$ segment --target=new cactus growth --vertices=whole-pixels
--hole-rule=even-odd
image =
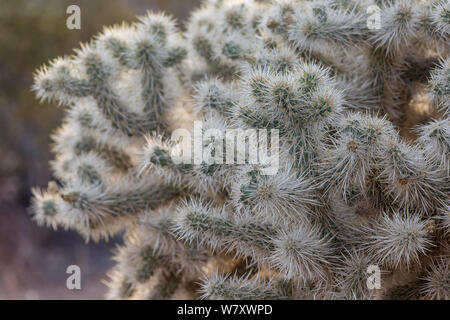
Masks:
[[[168,15],[148,13],[136,23],[110,27],[70,56],[56,59],[36,73],[34,89],[40,99],[55,100],[68,110],[62,126],[54,135],[55,160],[51,163],[57,182],[50,183],[47,190],[34,190],[33,213],[38,223],[77,230],[85,239],[103,240],[124,230],[124,243],[115,253],[116,266],[110,273],[110,299],[212,298],[239,299],[383,299],[400,298],[450,299],[450,117],[450,3],[445,0],[432,1],[248,0],[209,0],[192,14],[183,33]],[[368,6],[379,5],[380,28],[368,28]],[[379,270],[379,286],[367,286],[372,269]],[[275,152],[257,157],[251,160],[259,144]],[[229,140],[230,131],[245,136],[237,145]],[[275,164],[275,172],[267,173],[268,166]]]

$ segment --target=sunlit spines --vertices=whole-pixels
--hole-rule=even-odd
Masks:
[[[187,52],[184,44],[184,40],[178,35],[175,23],[171,18],[162,14],[153,14],[149,13],[139,19],[141,23],[137,25],[137,31],[131,47],[132,57],[142,74],[142,97],[144,104],[144,113],[153,114],[158,119],[160,118],[164,108],[168,107],[179,93],[180,88],[177,88],[176,77],[172,76],[170,68],[179,64],[185,59]]]
[[[112,65],[117,64],[126,68],[120,71],[126,75],[126,69],[136,70],[136,77],[141,80],[130,89],[143,103],[142,109],[143,117],[155,120],[156,129],[160,130],[167,125],[164,115],[170,111],[166,110],[174,103],[174,98],[183,93],[173,68],[180,65],[186,57],[187,51],[183,39],[179,36],[173,20],[169,17],[162,14],[147,13],[147,15],[140,17],[140,22],[130,27],[107,29],[97,38],[97,45],[105,51],[105,56],[112,55],[109,59]]]
[[[267,123],[266,128],[277,127],[277,123],[293,134],[303,131],[308,128],[320,131],[324,124],[331,123],[341,113],[343,98],[341,92],[334,88],[334,81],[329,75],[327,69],[314,64],[302,63],[282,71],[276,71],[270,63],[265,66],[249,70],[242,83],[245,105],[239,106],[237,117],[241,117],[248,125],[260,127]],[[255,113],[255,118],[253,121],[251,113]],[[249,115],[244,114],[248,110]],[[261,120],[257,120],[258,116]]]
[[[333,255],[333,249],[328,239],[322,235],[318,227],[307,224],[300,224],[296,225],[263,223],[249,216],[233,219],[222,209],[212,208],[199,202],[191,202],[180,208],[175,218],[175,230],[183,240],[204,245],[214,250],[229,252],[241,257],[251,256],[259,265],[267,265],[278,270],[288,279],[318,279],[325,278],[327,274],[327,268]]]
[[[173,215],[174,205],[173,203],[156,211],[146,212],[139,220],[137,224],[128,230],[125,239],[125,244],[116,249],[115,259],[117,263],[116,269],[120,269],[124,273],[128,275],[128,281],[142,292],[142,287],[147,287],[157,278],[161,277],[161,269],[169,273],[173,273],[177,277],[178,281],[182,278],[187,280],[191,279],[195,279],[199,276],[201,269],[208,261],[210,254],[206,251],[178,241],[171,230],[171,221],[169,217]]]
[[[229,130],[232,129],[226,117],[216,111],[205,114],[199,121],[194,124],[194,128],[192,136],[193,149],[193,158],[192,175],[193,179],[190,179],[189,185],[203,194],[214,194],[218,195],[229,189],[235,163],[234,151],[235,143],[233,134],[229,134]],[[201,125],[201,128],[195,128]],[[233,135],[233,138],[228,137]],[[231,144],[228,143],[232,140]]]
[[[363,15],[354,11],[347,11],[339,9],[333,9],[319,2],[308,5],[307,8],[300,8],[294,19],[294,23],[289,27],[288,32],[289,41],[293,42],[298,49],[309,52],[328,55],[327,49],[331,43],[336,43],[342,46],[355,46],[362,45],[365,41],[369,33],[366,24],[366,17]]]
[[[110,280],[105,283],[109,289],[106,298],[110,300],[124,300],[131,299],[136,293],[136,289],[133,283],[129,279],[128,275],[123,272],[118,267],[110,271],[108,275]]]
[[[38,91],[38,95],[44,98],[49,97],[53,97],[60,100],[61,103],[66,104],[72,102],[81,97],[91,96],[95,98],[99,109],[101,110],[106,119],[110,120],[114,129],[118,130],[130,136],[139,132],[143,133],[151,129],[151,121],[143,119],[135,113],[127,110],[115,92],[107,85],[112,71],[105,63],[95,49],[85,45],[82,50],[78,51],[77,60],[69,62],[79,66],[79,72],[86,75],[86,78],[81,78],[71,75],[66,66],[60,66],[59,63],[53,64],[45,72],[40,74],[35,80],[35,86]]]
[[[128,150],[118,145],[112,139],[107,142],[102,142],[100,138],[93,132],[89,133],[89,130],[83,130],[74,125],[69,121],[56,131],[53,136],[54,144],[52,150],[55,154],[55,159],[50,163],[56,175],[59,179],[65,180],[69,177],[74,174],[73,167],[74,161],[79,158],[88,155],[94,156],[98,158],[98,162],[102,164],[103,168],[110,168],[111,177],[115,177],[119,175],[124,175],[131,169],[134,164]],[[104,171],[101,166],[99,171]]]
[[[214,250],[229,252],[233,253],[234,249],[239,256],[252,256],[260,262],[268,255],[271,244],[270,238],[276,233],[275,229],[269,224],[253,225],[251,221],[243,221],[240,223],[230,219],[229,214],[222,208],[215,208],[209,204],[192,200],[179,207],[174,218],[174,229],[181,239],[188,242],[198,243]]]
[[[91,238],[95,240],[102,238],[107,238],[124,228],[127,224],[136,220],[138,215],[150,209],[154,209],[162,205],[175,198],[179,195],[179,190],[161,183],[135,182],[131,177],[118,179],[112,185],[94,184],[84,184],[76,179],[70,182],[59,190],[59,195],[66,205],[64,212],[64,223],[80,232],[87,239]]]
[[[207,113],[213,110],[217,111],[222,114],[226,114],[229,113],[234,104],[237,100],[236,94],[233,85],[228,84],[216,78],[211,78],[197,83],[194,98],[195,104],[198,110]]]
[[[257,5],[252,1],[233,0],[222,3],[219,5],[207,2],[198,10],[193,13],[187,25],[187,40],[189,47],[189,51],[206,63],[207,67],[206,73],[219,74],[226,78],[231,78],[238,70],[238,65],[237,61],[251,48],[251,44],[259,44],[254,38],[255,32],[253,25],[253,12]]]
[[[345,299],[356,300],[363,300],[374,299],[375,291],[369,289],[367,282],[368,267],[376,265],[375,263],[371,258],[371,256],[366,254],[360,250],[354,249],[351,251],[347,251],[341,256],[340,261],[336,268],[336,277],[334,283],[336,287],[337,297]]]
[[[118,63],[117,68],[123,67],[130,68],[134,67],[130,58],[130,41],[133,37],[136,31],[135,25],[129,25],[124,23],[121,25],[117,25],[110,27],[104,28],[101,34],[96,37],[96,44],[100,50],[102,50],[105,54],[105,58],[114,61],[116,60]]]
[[[100,55],[94,52],[88,53],[80,58],[86,69],[86,72],[89,78],[89,82],[94,89],[93,96],[96,100],[99,108],[111,124],[114,129],[119,131],[128,136],[142,135],[156,128],[156,121],[158,120],[151,117],[146,117],[134,111],[130,110],[124,104],[121,98],[105,80],[110,76],[108,72],[108,67],[102,59]]]
[[[391,268],[395,270],[415,268],[421,264],[421,259],[429,253],[433,245],[431,237],[428,231],[426,222],[412,212],[395,212],[391,215],[386,211],[372,228],[367,230],[368,233],[363,245],[379,264],[387,268]]]
[[[368,114],[353,113],[342,119],[339,125],[337,138],[333,141],[333,145],[325,148],[320,154],[321,162],[319,165],[322,182],[327,183],[326,190],[335,187],[340,191],[344,199],[348,199],[347,192],[353,189],[359,190],[359,192],[365,193],[368,191],[369,181],[375,167],[380,148],[393,136],[397,134],[393,128],[392,124],[385,119],[371,116]]]
[[[139,172],[149,174],[154,173],[169,183],[188,188],[203,195],[212,195],[220,193],[229,188],[234,160],[230,164],[227,160],[225,150],[226,146],[227,124],[225,120],[217,111],[212,110],[195,123],[192,133],[184,129],[181,141],[167,141],[157,136],[147,136],[147,144],[139,156]]]
[[[257,50],[250,55],[245,57],[246,62],[242,66],[243,70],[241,71],[244,75],[255,70],[262,70],[266,67],[270,67],[273,72],[278,73],[285,73],[290,71],[292,72],[298,65],[301,59],[295,49],[287,45],[283,42],[279,42],[275,39],[270,37],[265,37],[260,40],[263,42],[264,47]]]
[[[450,5],[448,1],[444,0],[436,1],[431,5],[429,15],[429,21],[431,34],[437,38],[444,45],[448,46],[448,42],[450,38]]]
[[[178,36],[178,31],[176,26],[176,22],[171,16],[164,13],[156,13],[148,11],[145,15],[138,17],[140,25],[138,27],[144,31],[156,37],[159,42],[164,45]]]
[[[450,111],[450,59],[446,59],[441,61],[439,67],[434,70],[431,75],[430,86],[430,92],[433,99],[433,102],[436,108],[444,111],[447,115]]]
[[[424,297],[428,299],[448,300],[450,297],[450,264],[449,257],[443,257],[439,258],[430,265],[422,279],[423,283],[421,287],[421,292]]]
[[[390,3],[382,7],[380,14],[383,18],[382,19],[383,28],[379,30],[375,30],[370,40],[374,45],[376,49],[387,53],[385,54],[395,55],[404,50],[411,38],[413,38],[418,31],[420,19],[419,18],[419,10],[417,10],[417,4],[402,0]]]
[[[279,220],[288,219],[294,221],[305,219],[308,215],[312,213],[311,207],[321,204],[316,194],[317,189],[309,178],[305,175],[301,175],[296,169],[292,162],[282,163],[276,175],[266,175],[256,166],[247,166],[236,173],[238,179],[232,183],[231,199],[234,207],[237,213],[255,216],[261,219],[268,219]]]
[[[159,254],[166,256],[174,271],[182,272],[184,277],[188,279],[193,279],[198,276],[209,261],[213,254],[207,250],[197,246],[193,243],[188,243],[179,241],[177,236],[173,229],[173,220],[176,209],[176,206],[180,204],[179,202],[173,202],[166,206],[163,206],[154,211],[150,211],[141,216],[139,220],[136,233],[131,235],[134,243],[144,243],[151,244]]]
[[[107,239],[118,232],[124,229],[126,225],[126,220],[115,219],[111,216],[103,215],[101,216],[84,212],[81,208],[73,206],[62,193],[64,189],[57,186],[56,183],[52,183],[46,191],[35,189],[33,191],[33,197],[31,209],[36,221],[40,224],[51,226],[55,229],[60,227],[66,230],[70,229],[78,232],[87,241],[91,239],[95,241],[102,239]],[[86,192],[93,192],[102,188],[98,185],[84,185],[83,187]]]
[[[450,236],[450,200],[447,200],[447,201],[442,207],[440,210],[439,216],[439,223],[445,235],[446,236]]]
[[[35,75],[33,89],[36,93],[37,97],[41,99],[41,101],[48,100],[56,100],[59,104],[66,105],[81,97],[85,97],[92,94],[92,90],[87,81],[78,79],[73,76],[73,62],[67,57],[54,59],[49,65],[41,67]]]
[[[356,190],[347,190],[347,194],[343,199],[339,192],[333,195],[331,199],[330,204],[332,227],[330,231],[336,238],[339,242],[345,246],[352,245],[358,245],[359,239],[365,234],[365,230],[371,227],[376,220],[376,217],[380,214],[380,210],[375,207],[374,202],[368,195],[362,194]]]
[[[191,162],[191,155],[182,155],[182,145],[174,142],[164,140],[161,136],[146,136],[146,144],[140,152],[138,157],[139,161],[138,169],[139,175],[153,175],[158,176],[165,181],[174,185],[180,185],[184,180],[183,174],[190,172]],[[186,165],[176,160],[182,160],[179,156],[187,156],[189,161]],[[181,143],[191,143],[190,141],[186,142],[184,141]]]
[[[400,208],[416,210],[425,214],[430,214],[435,206],[444,195],[441,187],[445,183],[442,178],[437,175],[434,168],[428,164],[421,150],[402,142],[393,140],[386,141],[377,164],[381,170],[377,178],[382,185],[383,193],[388,199],[392,199],[392,204],[398,205]]]
[[[254,11],[257,6],[256,2],[253,0],[248,1],[246,0],[233,0],[229,1],[224,1],[220,9],[217,13],[217,21],[219,30],[223,33],[240,32],[244,33],[254,31],[251,27],[252,11]]]
[[[124,272],[129,276],[129,280],[134,284],[142,284],[148,281],[160,267],[168,267],[169,258],[160,253],[150,245],[143,247],[138,244],[128,243],[127,245],[116,249],[116,255],[114,259],[118,262],[118,266],[123,268]]]
[[[207,38],[208,32],[214,31],[214,15],[213,11],[209,8],[205,6],[192,14],[189,21],[187,25],[188,31],[187,38],[191,54],[193,53],[202,59],[207,63],[211,63],[214,55],[212,42],[208,36]]]
[[[304,281],[311,279],[316,280],[326,279],[328,275],[331,260],[333,259],[334,251],[330,240],[327,236],[323,236],[319,226],[305,224],[283,229],[279,231],[276,238],[273,239],[274,248],[270,258],[271,264],[289,279],[303,280]]]
[[[54,182],[50,182],[47,190],[43,190],[36,188],[32,190],[33,197],[32,201],[32,205],[30,208],[30,212],[39,225],[52,226],[55,230],[58,225],[58,219],[57,215],[61,213],[65,209],[63,200],[60,197],[58,193],[58,185]]]
[[[217,273],[203,280],[201,286],[202,298],[206,299],[247,300],[282,300],[290,298],[288,290],[284,290],[283,286],[276,280],[272,279],[268,281],[257,277],[251,278],[247,276],[241,277],[226,275],[219,275]]]
[[[281,1],[275,1],[271,2],[269,8],[265,12],[262,18],[261,24],[263,32],[275,36],[277,39],[287,37],[288,29],[294,22],[293,16],[295,12],[296,5],[295,1],[289,0],[283,0]]]

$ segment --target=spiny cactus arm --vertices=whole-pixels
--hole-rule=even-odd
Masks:
[[[434,244],[430,233],[427,227],[427,222],[411,212],[394,212],[391,214],[384,212],[379,218],[377,222],[372,229],[367,230],[367,237],[360,239],[366,243],[362,243],[363,246],[379,265],[384,267],[388,270],[406,270],[410,268],[414,265],[421,265],[421,259],[429,254],[431,249]]]
[[[128,172],[133,167],[133,163],[129,154],[123,149],[112,144],[109,145],[101,142],[92,135],[81,135],[74,141],[75,143],[73,150],[74,150],[76,156],[80,156],[84,154],[88,154],[92,153],[99,156],[99,157],[115,170],[124,174]]]
[[[176,272],[171,272],[160,268],[160,273],[152,279],[154,281],[149,289],[150,290],[144,290],[138,294],[138,299],[156,300],[171,299],[176,293],[181,284],[182,279],[180,274]]]
[[[376,51],[380,50],[386,54],[393,55],[404,54],[404,49],[409,43],[418,33],[420,26],[420,6],[417,2],[413,2],[400,0],[401,1],[388,2],[381,9],[380,14],[382,18],[382,28],[373,30],[373,35],[370,40]]]
[[[293,15],[295,14],[296,4],[292,1],[274,1],[269,4],[268,8],[264,12],[261,18],[260,27],[262,30],[263,35],[266,35],[274,39],[278,39],[282,37],[287,37],[288,28],[293,21]]]
[[[221,80],[216,78],[208,78],[208,79],[201,81],[196,85],[194,99],[197,111],[205,113],[216,111],[223,115],[229,114],[233,106],[237,101],[235,89],[232,84],[228,84]]]
[[[41,67],[35,75],[35,82],[33,87],[41,101],[48,100],[55,100],[61,104],[68,104],[78,97],[85,97],[93,93],[88,82],[88,81],[75,78],[71,73],[71,69],[73,62],[67,57],[62,58],[58,58],[50,62],[48,66]]]
[[[136,220],[139,215],[150,209],[154,209],[178,197],[180,191],[164,184],[150,184],[143,182],[117,180],[112,186],[96,180],[94,182],[78,180],[81,177],[60,189],[56,188],[51,193],[36,190],[34,194],[33,207],[36,218],[46,224],[55,226],[60,225],[66,228],[72,228],[76,230],[87,240],[91,238],[96,241],[102,238],[107,238],[121,230],[129,223]],[[98,173],[91,166],[85,174],[87,178],[98,177]]]
[[[328,6],[322,1],[314,1],[305,7],[300,7],[287,29],[288,39],[291,42],[302,51],[310,52],[314,55],[320,55],[328,49],[330,44],[343,46],[347,47],[353,45],[363,45],[370,33],[367,27],[367,16],[354,10],[347,10],[339,9]]]
[[[221,75],[228,79],[230,79],[234,73],[238,71],[238,61],[242,59],[246,51],[250,50],[252,44],[259,44],[254,38],[256,31],[253,25],[255,8],[258,5],[253,1],[234,0],[221,3],[204,2],[202,7],[193,14],[187,24],[187,38],[190,56],[202,62],[206,73]]]
[[[167,69],[179,65],[185,58],[187,53],[182,40],[178,35],[178,31],[175,26],[175,22],[169,17],[162,14],[148,14],[140,18],[140,22],[136,26],[136,31],[133,36],[127,47],[123,44],[115,45],[114,32],[99,38],[99,41],[106,41],[106,47],[113,49],[113,54],[119,58],[119,62],[125,59],[124,66],[141,71],[141,84],[142,90],[141,97],[144,104],[143,111],[148,114],[153,114],[156,119],[160,118],[165,107],[172,102],[169,94],[167,94],[171,74]],[[172,85],[177,84],[172,81]],[[111,40],[113,45],[107,45],[111,43]]]
[[[57,178],[66,183],[76,178],[77,171],[75,165],[81,162],[84,162],[83,158],[89,157],[93,158],[92,163],[97,170],[111,177],[115,175],[122,176],[127,174],[133,166],[132,158],[126,149],[113,143],[115,141],[101,142],[97,135],[86,132],[77,126],[67,123],[57,130],[53,136],[54,144],[52,150],[55,155],[55,159],[51,163]]]
[[[366,275],[370,265],[375,265],[375,264],[371,256],[361,250],[358,250],[354,248],[354,249],[350,251],[346,250],[340,257],[340,262],[336,267],[336,271],[333,283],[334,287],[333,294],[335,298],[357,300],[363,300],[372,299],[377,292],[368,288]]]
[[[192,201],[179,208],[175,218],[175,229],[181,239],[185,241],[199,243],[199,245],[208,247],[215,251],[229,252],[241,257],[253,257],[254,261],[260,265],[267,265],[277,270],[288,279],[295,277],[306,279],[312,278],[317,279],[325,276],[330,259],[333,253],[329,239],[323,237],[317,227],[309,225],[304,226],[298,225],[291,229],[286,226],[263,223],[256,219],[249,216],[240,218],[232,219],[223,210],[211,208],[199,202]]]
[[[169,257],[169,261],[174,271],[182,271],[185,277],[189,279],[196,278],[209,261],[214,257],[213,253],[198,246],[193,243],[188,243],[179,241],[178,237],[173,230],[173,220],[176,206],[180,203],[176,202],[152,212],[148,212],[140,218],[137,232],[135,237],[141,239],[136,241],[150,244],[155,247],[157,251]]]
[[[61,197],[72,206],[93,214],[97,213],[100,217],[105,214],[115,216],[132,215],[132,216],[149,209],[155,209],[167,201],[175,198],[180,194],[178,190],[166,185],[156,183],[154,184],[149,184],[145,182],[137,182],[130,179],[129,181],[117,181],[117,185],[103,188],[101,186],[93,188],[91,190],[76,186],[67,186],[61,193]]]
[[[136,113],[127,110],[118,96],[107,83],[111,75],[111,71],[102,59],[100,54],[90,48],[86,48],[84,57],[80,60],[86,70],[89,79],[83,79],[77,78],[68,74],[68,70],[64,68],[58,68],[58,64],[54,63],[49,67],[50,71],[43,69],[36,78],[35,82],[35,86],[39,96],[44,98],[48,97],[57,99],[63,104],[67,104],[79,97],[94,97],[100,110],[105,118],[109,120],[113,128],[120,131],[127,136],[141,135],[151,130],[153,122],[144,118]]]
[[[157,295],[162,290],[159,285],[162,281],[168,287],[164,299],[170,298],[170,297],[176,289],[179,284],[179,279],[175,277],[169,281],[168,274],[172,274],[167,267],[167,263],[168,257],[162,255],[153,248],[149,246],[144,248],[134,248],[139,250],[135,251],[129,246],[120,248],[118,254],[114,257],[118,264],[108,273],[109,278],[106,283],[110,289],[108,296],[109,299],[144,299],[151,295]]]
[[[110,288],[106,298],[112,300],[156,300],[169,299],[173,297],[182,284],[182,279],[181,275],[166,269],[161,266],[155,266],[155,269],[153,270],[151,275],[145,283],[133,283],[131,279],[129,279],[128,273],[116,267],[116,268],[109,272],[109,280],[104,283]],[[189,296],[191,299],[196,297]]]
[[[247,109],[266,117],[265,121],[269,123],[286,122],[286,126],[295,132],[301,131],[308,127],[312,127],[331,121],[341,111],[342,97],[340,92],[333,87],[333,82],[329,75],[327,70],[314,64],[303,63],[297,64],[283,72],[274,72],[270,66],[249,70],[242,83],[245,100],[251,102]]]
[[[130,222],[130,218],[124,219],[120,219],[116,217],[106,216],[99,217],[87,213],[75,208],[64,200],[59,193],[58,187],[55,182],[52,182],[47,190],[33,189],[33,195],[32,204],[30,212],[35,220],[41,225],[43,224],[54,228],[61,227],[67,230],[69,229],[77,231],[87,241],[91,239],[97,242],[100,239],[107,239],[123,229]]]
[[[450,36],[450,5],[447,0],[433,1],[429,6],[425,8],[421,23],[424,30],[425,34],[431,36],[437,42],[441,45],[448,47]]]
[[[440,212],[439,218],[441,227],[445,235],[446,236],[450,236],[450,200],[448,200],[441,209]]]
[[[382,159],[380,158],[378,162],[381,169],[378,179],[382,186],[385,197],[392,199],[392,204],[404,209],[416,211],[430,215],[433,211],[446,196],[442,191],[446,183],[445,177],[440,176],[430,164],[426,160],[421,149],[396,141],[391,141],[386,144]]]
[[[167,183],[182,188],[186,188],[205,196],[211,195],[215,197],[222,192],[228,187],[232,172],[232,165],[226,164],[224,153],[226,135],[224,130],[220,129],[224,127],[224,123],[220,119],[208,118],[203,118],[200,122],[204,128],[198,129],[202,133],[209,128],[214,129],[216,133],[220,133],[219,137],[215,138],[204,136],[194,132],[192,137],[188,131],[189,137],[183,137],[183,141],[167,142],[162,137],[148,136],[146,146],[139,156],[139,171],[141,175],[155,175],[159,177]],[[193,156],[199,152],[202,153],[202,158],[197,159]],[[197,150],[199,145],[204,149]]]
[[[276,73],[283,73],[291,71],[291,72],[296,68],[303,57],[293,48],[285,43],[269,37],[263,39],[264,47],[254,52],[250,55],[246,56],[245,62],[242,65],[242,73],[244,75],[253,70],[264,70],[265,67]]]
[[[210,251],[202,249],[194,245],[178,241],[171,228],[173,224],[172,219],[177,202],[173,202],[166,206],[163,206],[154,211],[146,211],[132,228],[128,228],[124,245],[117,248],[115,258],[117,264],[111,272],[110,285],[114,287],[120,287],[125,274],[128,283],[134,293],[132,299],[168,298],[177,291],[192,281],[196,281],[201,274],[203,269],[212,258]]]
[[[319,170],[321,173],[321,180],[325,185],[325,189],[328,193],[332,188],[337,188],[341,194],[343,199],[348,200],[348,191],[357,190],[362,193],[367,193],[368,182],[375,166],[380,147],[384,145],[391,137],[396,135],[391,123],[383,118],[373,117],[368,114],[353,113],[343,118],[338,126],[338,134],[330,147],[324,148],[319,156],[322,160],[319,164]]]
[[[183,157],[186,157],[187,161],[191,159],[191,155],[187,155],[183,154],[183,143],[192,143],[190,142],[183,141],[179,144],[170,141],[166,141],[160,136],[146,136],[146,144],[139,156],[139,171],[140,175],[155,174],[162,177],[164,180],[172,182],[175,185],[180,185],[183,181],[183,174],[190,172],[190,168],[192,165],[182,163]]]
[[[104,282],[109,289],[105,297],[110,300],[122,300],[131,299],[136,293],[136,289],[132,283],[129,279],[127,274],[121,272],[118,267],[107,273],[109,280]]]
[[[46,190],[42,190],[38,188],[32,189],[33,198],[32,199],[32,203],[30,208],[30,212],[39,225],[52,226],[55,230],[61,222],[58,215],[62,210],[61,207],[65,206],[64,201],[60,197],[58,193],[58,185],[54,182],[50,182]]]
[[[199,201],[190,200],[184,203],[179,207],[174,218],[174,232],[183,240],[189,243],[198,243],[203,246],[209,247],[214,251],[224,251],[233,252],[233,250],[238,250],[241,256],[254,256],[260,253],[260,257],[267,255],[271,246],[270,237],[276,234],[274,227],[269,224],[253,225],[252,222],[244,223],[236,223],[229,218],[226,212]],[[259,258],[260,262],[264,258]]]
[[[419,127],[419,136],[418,140],[426,155],[428,160],[436,166],[444,169],[448,175],[450,168],[450,119],[448,118],[438,120],[434,120],[427,124]]]
[[[129,280],[135,287],[140,284],[144,284],[154,275],[156,271],[162,267],[168,267],[170,257],[163,254],[149,244],[142,246],[142,243],[135,244],[128,241],[125,245],[117,249],[117,252],[114,258],[117,262],[117,267],[121,269],[127,275]]]
[[[217,273],[204,279],[201,284],[202,299],[235,300],[282,300],[289,299],[292,293],[283,285],[285,281],[278,281],[275,279],[268,279],[270,280],[261,279],[257,276],[252,278],[248,276],[238,277],[229,275],[220,275]]]
[[[178,242],[178,247],[176,252],[164,252],[169,248],[166,246],[161,247],[160,243],[142,234],[143,240],[133,236],[134,242],[127,241],[125,245],[119,248],[114,259],[118,262],[110,273],[112,276],[110,280],[110,285],[120,286],[121,278],[118,274],[122,274],[127,275],[127,281],[132,288],[136,299],[149,299],[150,296],[160,294],[164,289],[157,283],[163,282],[168,287],[173,287],[165,293],[165,298],[169,298],[180,285],[180,282],[185,282],[191,279],[196,279],[200,273],[200,269],[191,266],[195,259],[190,259],[191,265],[185,265],[189,257],[188,250],[183,250],[182,246]],[[206,256],[204,261],[197,260],[198,267],[207,260],[208,256]],[[184,256],[184,260],[181,265],[180,254]],[[152,230],[147,228],[147,233],[151,234]],[[151,244],[145,243],[148,239]]]
[[[237,179],[232,183],[231,201],[236,212],[240,212],[264,219],[280,220],[287,219],[294,221],[298,221],[304,219],[309,215],[313,214],[312,207],[317,206],[321,203],[316,194],[317,188],[305,174],[302,175],[294,166],[292,161],[282,161],[276,175],[264,175],[259,168],[250,166],[242,169],[236,175]]]
[[[175,73],[171,68],[181,63],[185,56],[185,51],[181,45],[172,20],[164,16],[149,15],[141,18],[141,22],[134,27],[125,26],[108,29],[88,45],[83,46],[73,59],[59,59],[53,62],[47,67],[42,68],[35,77],[35,83],[34,88],[42,99],[56,99],[63,104],[80,101],[80,97],[90,97],[94,98],[101,113],[104,118],[103,122],[109,123],[113,129],[127,136],[140,136],[154,130],[163,128],[167,120],[163,114],[163,109],[174,102],[174,97],[183,94]],[[133,86],[128,88],[121,88],[124,84],[123,72],[124,68],[136,70],[141,80]]]

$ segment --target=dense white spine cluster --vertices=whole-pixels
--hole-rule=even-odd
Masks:
[[[174,20],[166,15],[149,13],[135,23],[109,27],[73,55],[57,59],[36,72],[34,88],[39,98],[54,100],[68,110],[62,126],[53,134],[55,159],[51,164],[57,182],[51,182],[46,190],[35,189],[32,210],[37,223],[74,229],[88,239],[101,240],[125,230],[124,244],[115,251],[116,266],[111,272],[109,299],[209,298],[214,299],[370,299],[409,298],[449,299],[450,229],[450,75],[449,70],[450,10],[448,0],[398,1],[308,0],[208,0],[190,16],[184,32],[179,31]],[[268,162],[253,163],[248,157],[259,145],[280,147],[266,158],[276,161],[276,173],[267,175]],[[369,28],[367,7],[379,4],[380,28]],[[367,280],[373,267],[380,271],[381,287],[369,288]],[[228,133],[238,131],[246,133],[237,146],[228,140]],[[266,141],[258,130],[268,133]]]

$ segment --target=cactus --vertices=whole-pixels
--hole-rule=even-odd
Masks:
[[[116,265],[109,275],[110,299],[210,298],[215,299],[449,299],[450,172],[449,73],[450,8],[447,0],[432,1],[248,0],[208,0],[190,16],[183,33],[168,15],[148,13],[136,23],[110,27],[72,55],[57,59],[37,71],[33,88],[40,99],[56,101],[68,111],[62,126],[54,135],[55,160],[51,164],[57,182],[51,182],[47,190],[34,189],[32,213],[39,224],[76,230],[87,240],[99,241],[124,231],[124,242],[115,252]],[[375,4],[380,7],[381,29],[369,29],[367,7]],[[380,287],[371,288],[367,285],[371,265],[379,269]],[[277,151],[251,161],[256,144]],[[229,132],[244,132],[245,139],[237,146],[228,137]],[[266,171],[275,162],[275,173]]]

